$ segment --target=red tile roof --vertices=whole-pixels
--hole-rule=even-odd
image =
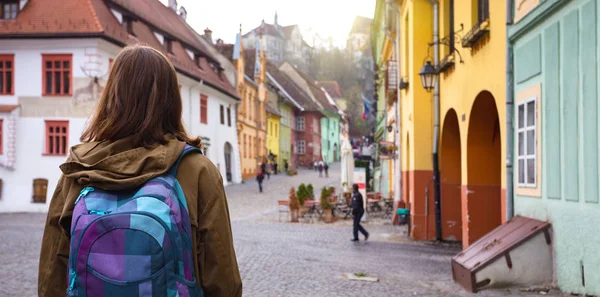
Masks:
[[[215,47],[221,54],[231,61],[233,61],[233,57],[234,45],[232,44],[217,44]]]
[[[269,35],[277,37],[283,38],[284,36],[280,30],[281,27],[276,26],[272,24],[269,24],[265,23],[260,25],[254,29],[243,35],[243,37],[247,37],[248,36],[254,32],[259,36],[261,32],[264,35]]]
[[[267,103],[266,108],[266,112],[277,116],[281,116],[281,113],[276,109],[278,108],[274,107]]]
[[[0,38],[23,37],[52,37],[56,38],[75,37],[100,37],[120,45],[135,43],[146,44],[155,48],[166,54],[176,68],[187,76],[200,80],[226,94],[239,100],[235,88],[225,79],[221,78],[225,75],[215,72],[207,65],[206,58],[219,67],[218,61],[210,54],[202,43],[198,39],[202,37],[190,27],[173,11],[156,0],[29,0],[27,4],[14,20],[0,22]],[[126,12],[136,18],[133,27],[134,36],[129,35],[110,10],[109,5]],[[168,54],[163,46],[154,35],[154,30],[173,39],[173,54]],[[199,68],[188,54],[185,48],[205,58],[203,62],[205,67]]]
[[[245,49],[244,52],[245,76],[246,74],[249,78],[254,79],[255,66],[256,60],[256,49]]]
[[[343,98],[343,93],[338,84],[337,81],[318,81],[317,84],[325,89],[329,95],[333,98]]]
[[[279,70],[277,66],[271,62],[267,62],[267,71],[286,92],[300,105],[307,111],[319,111],[319,106],[311,99],[309,95],[304,92],[290,77],[283,72]]]
[[[331,104],[327,98],[324,92],[322,91],[320,86],[318,86],[316,81],[312,78],[300,70],[294,65],[294,70],[306,81],[310,88],[313,95],[321,105],[324,108],[329,111],[337,114],[338,110],[337,106]]]

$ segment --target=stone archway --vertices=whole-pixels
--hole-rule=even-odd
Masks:
[[[466,228],[463,234],[463,246],[468,246],[501,224],[502,213],[501,206],[501,148],[502,148],[498,113],[494,97],[491,93],[484,91],[478,95],[471,110],[467,142],[467,183],[462,192],[463,218],[463,224]]]
[[[457,114],[454,109],[450,109],[446,115],[443,123],[443,127],[441,143],[440,165],[441,179],[441,199],[442,239],[450,241],[462,241],[461,188],[461,151],[460,132]]]
[[[232,166],[232,153],[233,149],[230,143],[226,142],[224,146],[224,154],[225,162],[226,178],[227,182],[232,182],[233,175]]]

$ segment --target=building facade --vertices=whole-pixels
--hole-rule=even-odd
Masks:
[[[269,160],[278,164],[279,166],[279,160],[281,157],[281,148],[280,139],[281,135],[280,131],[281,131],[280,127],[281,115],[277,107],[267,103],[266,107],[267,117],[267,156]],[[268,98],[275,94],[271,93],[273,92],[268,91]]]
[[[257,40],[262,38],[263,42],[263,46],[267,59],[275,64],[280,65],[284,62],[288,62],[298,66],[305,71],[308,71],[309,60],[312,58],[313,48],[305,42],[298,25],[281,26],[278,21],[278,17],[276,12],[273,24],[268,24],[263,20],[259,26],[243,35],[242,40],[244,47],[248,49],[252,48],[256,48]]]
[[[236,151],[235,117],[223,122],[216,116],[207,117],[207,113],[218,114],[221,108],[226,116],[227,107],[234,108],[239,100],[234,88],[225,78],[217,60],[208,53],[185,24],[185,15],[168,8],[157,1],[144,1],[143,5],[135,1],[91,1],[91,7],[74,9],[58,16],[49,8],[65,5],[65,1],[20,0],[13,15],[1,15],[8,20],[0,25],[0,36],[4,41],[0,43],[1,75],[11,80],[4,80],[0,89],[1,162],[0,175],[2,182],[0,212],[46,211],[61,173],[58,167],[65,161],[70,147],[77,144],[87,120],[103,90],[112,61],[123,47],[130,43],[143,42],[163,52],[175,66],[182,91],[183,120],[190,135],[202,137],[207,148],[207,156],[219,167],[225,183],[236,180],[236,158],[226,153],[227,149]],[[41,21],[48,26],[35,26]],[[215,130],[221,131],[219,135],[211,134]]]
[[[555,281],[562,291],[583,295],[600,295],[600,255],[596,252],[600,239],[594,228],[600,224],[600,213],[598,179],[598,112],[598,59],[599,5],[597,1],[565,1],[548,0],[514,2],[513,25],[509,27],[509,49],[513,54],[512,81],[514,93],[508,94],[514,104],[506,106],[513,115],[512,129],[508,135],[514,140],[511,149],[513,169],[513,197],[515,214],[550,222],[552,226],[552,240]]]

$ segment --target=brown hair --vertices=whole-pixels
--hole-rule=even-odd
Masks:
[[[91,120],[81,137],[81,142],[102,141],[114,141],[131,136],[134,146],[150,147],[159,144],[166,144],[169,135],[196,147],[200,147],[201,138],[192,138],[187,135],[182,120],[182,103],[175,69],[164,55],[151,47],[140,45],[132,45],[123,49],[118,55],[112,64],[108,80]]]

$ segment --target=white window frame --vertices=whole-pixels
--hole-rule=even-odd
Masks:
[[[306,144],[304,140],[300,140],[296,141],[296,153],[300,155],[304,155],[306,152]]]
[[[296,120],[296,130],[301,131],[305,131],[305,118],[303,117],[297,117]]]
[[[537,164],[538,160],[537,151],[538,116],[537,109],[538,108],[537,97],[532,97],[517,104],[516,108],[517,146],[516,150],[517,160],[517,183],[519,187],[526,188],[537,188],[537,181],[539,173],[538,171]],[[528,106],[532,101],[533,103],[534,112],[533,110],[534,119],[532,127],[527,125],[528,121],[527,114],[528,116]],[[533,183],[528,182],[529,178],[528,174],[527,161],[529,160],[533,160],[534,172]],[[529,145],[527,138],[527,132],[533,131],[534,135],[534,143]],[[521,105],[523,108],[523,128],[519,127],[519,114]],[[520,154],[519,150],[521,146],[520,139],[520,134],[523,134],[523,154]],[[533,154],[527,154],[530,145],[533,145]],[[520,181],[519,178],[521,174],[521,169],[523,172],[524,182]],[[520,161],[524,162],[522,167]]]

